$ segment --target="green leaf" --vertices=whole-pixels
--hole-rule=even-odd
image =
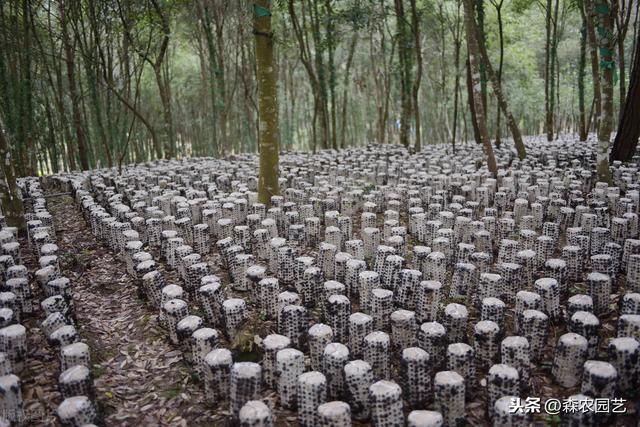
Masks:
[[[254,12],[257,17],[266,17],[271,16],[271,14],[270,10],[262,6],[255,4],[254,5]]]

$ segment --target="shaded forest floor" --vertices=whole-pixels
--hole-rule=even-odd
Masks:
[[[107,426],[120,425],[143,426],[164,425],[179,426],[212,424],[214,411],[204,407],[204,392],[191,370],[182,360],[181,352],[169,344],[164,333],[157,324],[157,314],[138,298],[136,287],[131,277],[127,275],[124,262],[117,258],[92,235],[71,196],[49,198],[48,205],[55,220],[57,243],[60,247],[62,272],[74,285],[74,299],[78,331],[84,341],[89,345],[92,357],[92,368],[98,401]],[[53,425],[52,414],[62,399],[56,388],[58,364],[50,347],[45,343],[43,334],[39,330],[30,328],[30,349],[38,349],[29,356],[33,375],[26,384],[27,413],[47,413],[42,425]],[[32,260],[27,260],[29,268],[34,265]]]
[[[136,285],[131,277],[127,275],[124,262],[94,237],[71,196],[48,198],[48,207],[55,220],[62,272],[73,283],[78,332],[90,347],[97,397],[105,426],[222,426],[227,423],[228,403],[216,409],[206,403],[202,383],[183,360],[180,350],[171,344],[164,330],[158,326],[156,310],[138,297]],[[22,379],[26,411],[32,426],[57,425],[55,410],[62,399],[56,385],[60,367],[55,352],[47,343],[39,326],[43,313],[38,312],[27,321],[30,352]],[[551,375],[551,361],[547,358],[532,369],[530,391],[524,395],[545,398],[560,398],[579,392],[578,388],[567,390],[554,385]],[[478,369],[479,384],[467,405],[468,424],[476,426],[491,426],[486,414],[486,392],[483,380],[487,370]],[[261,397],[273,407],[277,426],[297,426],[296,413],[280,410],[275,391],[265,390]],[[245,333],[251,338],[256,334],[263,336],[276,330],[274,322],[260,320],[254,312]],[[637,396],[626,396],[628,413],[616,421],[616,425],[634,426],[637,420]],[[551,327],[546,354],[550,355],[559,336],[566,331],[565,322]],[[214,273],[226,279],[226,273],[220,269],[219,254],[214,250],[205,258]],[[31,272],[35,271],[37,262],[34,254],[25,241],[21,241],[25,263]],[[616,318],[611,315],[600,318],[606,336],[614,335]],[[534,425],[559,425],[559,417],[539,415]],[[249,359],[262,357],[254,345],[236,356]],[[176,273],[159,265],[168,283],[180,283]],[[471,309],[469,337],[473,335],[472,326],[480,314]],[[243,350],[243,343],[222,343],[228,347]],[[393,370],[396,381],[399,367],[395,357]],[[606,352],[606,339],[602,339],[599,351]],[[578,283],[573,293],[583,292]],[[159,259],[158,253],[153,253],[155,259]],[[510,309],[506,315],[513,317]]]

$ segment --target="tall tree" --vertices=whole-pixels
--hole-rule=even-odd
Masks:
[[[557,61],[558,29],[559,0],[547,0],[545,8],[545,29],[546,33],[545,54],[545,131],[547,135],[547,140],[552,142],[554,134],[555,113],[556,91],[556,65]]]
[[[24,210],[21,196],[16,181],[16,176],[11,153],[11,144],[9,140],[10,136],[6,132],[2,114],[0,111],[0,160],[0,173],[0,200],[2,209],[2,213],[5,217],[8,225],[17,227],[22,230],[25,225]]]
[[[392,81],[392,67],[397,41],[395,37],[390,37],[391,33],[388,22],[388,13],[382,13],[381,19],[374,22],[374,29],[377,31],[371,31],[369,35],[369,64],[372,70],[375,93],[374,99],[377,118],[376,123],[377,142],[384,143],[388,142],[387,136],[389,129],[388,124],[390,113],[390,104]],[[377,7],[384,11],[385,0],[378,0]]]
[[[25,158],[26,157],[25,165],[27,170],[31,175],[36,174],[36,158],[34,138],[34,124],[33,81],[32,38],[32,26],[30,21],[31,13],[31,3],[26,1],[22,3],[22,22],[24,39],[22,52],[22,64],[23,72],[21,92],[22,98],[20,114],[21,118],[21,135],[24,140],[22,147],[26,148]]]
[[[586,61],[587,29],[587,18],[584,11],[583,0],[578,0],[578,7],[581,17],[580,42],[580,48],[577,80],[578,92],[578,106],[579,110],[578,119],[578,128],[580,141],[586,141],[588,133],[588,127],[586,115],[585,94]]]
[[[471,79],[472,95],[477,121],[478,130],[485,152],[488,168],[491,173],[497,175],[497,166],[495,157],[487,129],[485,111],[482,101],[480,74],[480,51],[474,19],[474,0],[463,0],[465,28],[466,32],[469,55],[469,62],[471,74]]]
[[[601,115],[598,131],[597,160],[597,167],[598,177],[601,181],[610,182],[611,180],[609,165],[609,146],[612,130],[613,132],[613,75],[616,65],[614,59],[614,36],[613,32],[614,24],[612,6],[607,0],[597,0],[595,8],[598,18],[597,23],[598,45],[601,54],[600,71],[602,84]]]
[[[325,24],[325,43],[328,56],[327,61],[328,74],[327,78],[328,92],[328,100],[327,100],[331,125],[331,140],[332,148],[338,149],[337,128],[336,94],[337,76],[335,61],[335,53],[339,39],[336,35],[336,29],[333,5],[333,0],[324,0]]]
[[[80,164],[82,170],[86,170],[90,168],[88,156],[88,151],[81,108],[82,107],[81,100],[76,81],[75,58],[75,48],[72,44],[71,38],[69,34],[69,16],[73,3],[69,6],[64,0],[60,0],[60,23],[62,31],[62,41],[64,48],[67,73],[68,86],[71,99],[71,104],[73,120]]]
[[[616,29],[616,35],[618,50],[618,71],[619,77],[618,79],[620,95],[619,93],[620,107],[620,117],[622,117],[622,111],[624,111],[625,101],[625,97],[627,93],[625,85],[626,85],[627,67],[625,59],[624,42],[627,37],[627,33],[629,30],[629,24],[631,21],[631,13],[633,4],[633,0],[615,0],[614,4],[615,8],[615,13],[614,13]]]
[[[260,164],[258,187],[259,199],[261,203],[270,204],[271,196],[279,194],[279,130],[277,92],[277,69],[274,57],[274,35],[272,31],[272,22],[270,4],[270,0],[256,0],[253,11],[253,22],[255,38],[256,64],[256,76],[258,92],[259,134]]]
[[[409,135],[412,107],[412,96],[411,92],[412,88],[411,76],[412,64],[412,46],[413,42],[409,32],[409,27],[404,8],[404,0],[394,0],[396,16],[398,47],[400,94],[401,109],[400,120],[400,143],[406,147],[409,147]]]
[[[599,64],[598,45],[598,41],[596,37],[595,20],[594,0],[583,0],[583,6],[585,10],[587,33],[587,39],[589,47],[593,90],[593,104],[595,117],[594,124],[596,131],[599,127],[599,123],[601,116],[602,100]]]
[[[549,86],[550,90],[549,99],[550,104],[549,107],[551,114],[550,128],[549,132],[553,135],[557,120],[556,119],[556,108],[559,103],[557,98],[559,79],[557,74],[559,67],[557,54],[559,41],[558,30],[560,24],[559,19],[560,0],[555,0],[553,9],[552,28],[551,50],[550,55]]]
[[[484,0],[475,0],[475,12],[477,17],[478,39],[478,48],[486,48],[485,14]],[[487,80],[486,71],[483,64],[480,64],[480,78],[482,102],[485,114],[487,114],[488,109],[487,102],[488,91],[487,90]]]
[[[451,139],[454,152],[457,135],[458,119],[458,110],[460,86],[460,58],[462,39],[462,23],[460,15],[460,10],[462,5],[460,0],[456,0],[456,11],[453,20],[448,20],[448,26],[452,36],[454,44],[454,67],[455,71],[454,86],[454,103],[452,131],[452,135]]]
[[[625,107],[626,81],[625,41],[630,22],[633,3],[633,0],[615,0],[613,4],[614,9],[614,13],[616,33],[618,60],[618,70],[619,76],[618,80],[619,84],[619,106],[620,118]]]
[[[504,60],[504,33],[502,11],[504,0],[490,0],[495,9],[498,26],[499,46],[499,62],[497,76],[498,85],[502,86],[502,79]],[[496,112],[496,139],[495,137],[496,146],[500,146],[501,140],[501,128],[500,123],[501,113],[501,109],[497,107]]]
[[[324,46],[322,42],[318,0],[304,0],[298,3],[293,0],[288,0],[287,4],[293,32],[298,45],[300,59],[306,71],[312,89],[313,97],[313,149],[316,149],[318,137],[316,124],[320,123],[320,138],[321,148],[331,148],[331,142],[330,121],[324,60],[323,56]],[[298,18],[298,6],[302,10]]]
[[[347,148],[346,141],[347,116],[348,88],[351,68],[353,64],[353,60],[355,55],[356,46],[358,41],[358,33],[355,32],[351,39],[349,46],[345,71],[343,78],[343,88],[341,112],[340,139],[339,148]]]
[[[479,128],[477,115],[476,110],[475,98],[474,91],[474,83],[472,77],[472,70],[469,56],[468,41],[467,43],[467,58],[465,66],[466,70],[466,80],[467,96],[469,107],[470,115],[470,119],[475,142],[478,144],[483,144]]]
[[[516,121],[508,106],[508,103],[502,89],[501,85],[489,59],[488,53],[484,47],[485,46],[479,45],[480,60],[484,67],[491,83],[493,91],[497,99],[499,108],[503,113],[507,120],[507,124],[511,132],[518,155],[520,159],[524,159],[526,156],[526,151],[520,130]]]
[[[214,20],[212,16],[214,12],[211,10],[216,8],[217,4],[213,4],[208,0],[197,1],[196,8],[202,28],[207,52],[207,64],[208,78],[207,82],[211,105],[211,113],[210,124],[212,128],[212,151],[215,156],[219,156],[226,141],[225,95],[224,72],[224,66],[222,66],[222,52],[220,52],[214,38],[216,34],[220,34],[221,30],[217,31]],[[228,8],[228,2],[222,2],[223,11],[226,12]],[[219,131],[221,126],[224,131]]]
[[[416,3],[416,0],[410,0],[411,8],[411,25],[413,36],[413,44],[415,53],[417,68],[412,87],[412,98],[415,128],[415,142],[414,146],[416,151],[421,151],[421,126],[419,102],[419,93],[423,70],[421,46],[420,21]]]
[[[617,131],[611,152],[610,160],[630,161],[635,153],[640,135],[640,32],[636,34],[635,49],[632,72],[631,73],[628,91],[626,95],[624,108],[622,112]]]
[[[162,106],[163,122],[165,134],[164,154],[165,158],[174,158],[176,155],[176,141],[172,109],[172,96],[167,52],[171,35],[171,31],[168,13],[159,3],[157,0],[151,0],[151,9],[156,15],[159,21],[162,34],[162,40],[155,59],[148,56],[145,57],[152,67],[158,88]]]
[[[157,157],[173,158],[176,154],[176,144],[172,108],[172,98],[169,71],[169,65],[167,61],[167,54],[171,37],[171,32],[168,3],[161,3],[157,0],[148,0],[140,5],[130,0],[117,0],[119,11],[126,37],[140,57],[151,66],[160,98],[164,132],[164,144],[154,147]],[[147,18],[138,20],[138,24],[147,26],[138,36],[140,30],[136,31],[126,20],[130,13],[130,8],[142,7]],[[151,43],[153,48],[148,47]]]

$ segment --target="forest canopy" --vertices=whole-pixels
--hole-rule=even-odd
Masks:
[[[413,149],[430,144],[478,140],[470,89],[472,85],[465,25],[465,2],[471,5],[479,50],[484,48],[519,132],[525,135],[546,133],[551,141],[560,134],[596,132],[601,115],[602,74],[611,71],[612,117],[617,121],[625,100],[638,30],[638,1],[554,0],[276,0],[263,7],[248,1],[205,0],[187,1],[179,0],[31,1],[7,0],[0,7],[0,112],[18,176],[111,166],[156,159],[195,156],[221,156],[258,150],[259,127],[254,16],[269,13],[276,68],[280,149],[309,151],[360,146],[370,143],[400,142]],[[512,135],[483,62],[479,61],[479,81],[488,137],[497,145]],[[599,11],[605,11],[612,24],[610,29],[599,26]],[[611,37],[609,46],[599,45],[599,36],[610,30]]]

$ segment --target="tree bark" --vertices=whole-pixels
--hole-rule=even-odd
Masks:
[[[219,95],[218,98],[219,125],[220,137],[219,145],[221,145],[223,152],[229,145],[229,128],[228,119],[230,107],[228,108],[229,104],[228,93],[226,86],[225,54],[224,47],[227,43],[224,37],[225,33],[224,26],[226,20],[224,16],[228,14],[229,5],[233,2],[217,2],[217,7],[214,8],[214,12],[213,21],[215,25],[215,30],[217,49],[217,53],[212,64],[215,66],[214,73],[217,91]],[[221,148],[217,148],[219,153]]]
[[[329,107],[329,94],[328,96],[326,65],[324,59],[324,52],[327,46],[322,39],[321,28],[321,19],[318,5],[320,0],[311,0],[307,3],[310,14],[310,18],[311,34],[314,41],[314,49],[313,54],[317,78],[317,86],[318,100],[317,105],[321,127],[323,148],[327,149],[333,147],[333,143],[331,140],[331,127]]]
[[[454,24],[452,30],[454,41],[455,74],[454,85],[454,107],[453,116],[452,145],[453,151],[455,154],[455,147],[457,135],[458,119],[458,107],[460,95],[460,61],[461,39],[460,16],[460,2],[457,2],[455,26]]]
[[[594,129],[598,130],[601,113],[601,87],[599,67],[599,62],[598,47],[595,30],[593,0],[583,0],[583,5],[585,9],[586,22],[587,26],[587,39],[589,46],[593,87],[593,92],[595,113]]]
[[[326,41],[328,53],[328,83],[329,89],[328,94],[330,102],[329,107],[330,107],[329,114],[331,126],[331,134],[332,148],[339,149],[337,134],[337,99],[336,94],[337,78],[335,62],[335,53],[337,42],[340,39],[336,37],[336,32],[333,13],[332,0],[325,0],[325,10],[326,14],[325,21],[325,27]]]
[[[497,165],[487,128],[486,123],[485,111],[482,103],[480,73],[479,48],[473,13],[473,0],[464,0],[464,18],[468,44],[469,56],[469,61],[471,73],[472,91],[473,102],[475,107],[477,122],[479,133],[485,152],[488,170],[495,176],[497,174]]]
[[[85,135],[83,126],[81,108],[80,103],[81,101],[77,90],[75,78],[75,61],[74,50],[71,44],[68,32],[67,9],[64,0],[60,0],[60,15],[62,38],[65,54],[65,59],[67,71],[67,76],[69,87],[69,91],[71,98],[72,114],[76,137],[81,169],[86,171],[90,168],[88,159]]]
[[[618,65],[619,77],[619,114],[621,120],[625,106],[626,84],[626,72],[625,49],[625,41],[629,26],[631,15],[633,0],[627,2],[627,0],[614,0],[615,12],[615,24],[617,35]]]
[[[414,40],[414,46],[416,57],[417,69],[415,78],[413,83],[412,92],[413,107],[415,127],[415,149],[417,153],[421,150],[421,126],[419,102],[418,103],[420,84],[421,84],[423,68],[422,59],[421,44],[419,27],[420,27],[416,3],[416,0],[410,0],[411,6],[411,23]]]
[[[343,89],[342,100],[341,115],[340,138],[339,148],[346,148],[346,119],[347,113],[348,91],[348,85],[350,74],[352,64],[358,39],[358,33],[354,31],[349,47],[345,72],[343,79]]]
[[[586,116],[585,95],[586,54],[587,34],[587,27],[586,18],[582,1],[580,1],[578,5],[581,15],[582,20],[580,44],[580,50],[578,70],[578,101],[579,113],[578,122],[579,137],[580,141],[586,141],[588,133],[588,128]]]
[[[300,59],[304,66],[310,81],[313,95],[313,114],[312,129],[314,153],[317,146],[317,121],[320,120],[321,130],[321,148],[325,149],[329,147],[329,142],[328,115],[326,112],[326,98],[323,94],[327,87],[324,84],[322,57],[321,53],[322,49],[321,46],[314,46],[313,50],[309,43],[308,36],[306,35],[308,31],[304,9],[302,13],[302,23],[298,19],[294,0],[288,0],[287,4],[293,31],[299,47]],[[319,29],[312,19],[312,34],[314,34],[314,41],[319,39]],[[308,2],[302,1],[300,5],[305,6]]]
[[[171,96],[170,85],[168,77],[163,69],[163,62],[159,62],[157,68],[154,68],[154,72],[162,106],[163,126],[165,133],[165,138],[163,150],[164,157],[170,159],[176,157],[176,145],[174,128],[173,123],[173,117],[171,103]],[[166,61],[165,57],[162,61]]]
[[[407,25],[404,8],[404,0],[394,0],[395,5],[398,45],[398,53],[400,76],[401,105],[400,126],[400,143],[407,148],[409,147],[409,134],[411,110],[411,80],[410,41],[407,29]]]
[[[523,141],[522,136],[516,121],[508,106],[508,104],[497,76],[490,62],[487,51],[483,45],[479,45],[480,60],[484,67],[487,73],[497,100],[499,105],[499,109],[503,112],[506,118],[508,126],[511,132],[518,155],[521,160],[526,157],[526,150]],[[476,23],[471,22],[471,26]]]
[[[200,22],[202,23],[203,31],[208,53],[208,67],[209,79],[207,82],[211,105],[211,112],[210,123],[212,135],[212,141],[213,155],[218,158],[221,154],[220,145],[218,137],[218,126],[217,124],[219,115],[218,100],[218,96],[215,83],[216,59],[217,52],[213,40],[213,32],[210,14],[207,1],[199,1],[197,5],[197,9],[200,15]]]
[[[499,63],[497,75],[498,84],[501,88],[504,57],[504,37],[502,13],[503,0],[492,1],[496,10],[498,24],[499,42]],[[499,147],[501,143],[501,108],[496,108],[496,135],[495,142],[497,147]]]
[[[633,66],[630,79],[628,91],[626,95],[624,107],[613,144],[610,160],[630,161],[634,156],[640,135],[640,33],[638,33],[635,44],[635,50]]]
[[[11,154],[11,144],[9,140],[9,135],[6,133],[3,119],[0,115],[0,172],[2,173],[0,181],[0,197],[2,212],[6,219],[8,225],[17,227],[23,230],[25,226],[24,209],[20,192],[17,186],[13,160]]]
[[[551,93],[552,64],[553,60],[551,55],[552,33],[552,0],[546,0],[545,17],[545,30],[546,34],[545,51],[545,121],[545,132],[547,136],[547,141],[553,141],[553,126],[552,97]]]
[[[477,14],[477,26],[479,35],[477,40],[479,49],[482,48],[486,48],[485,18],[484,0],[475,0],[475,11]],[[487,96],[487,80],[486,71],[483,64],[479,64],[482,103],[485,114],[486,115],[488,111]],[[474,23],[476,22],[474,17]]]
[[[601,61],[600,65],[602,84],[602,101],[600,125],[598,130],[597,163],[597,167],[598,177],[600,181],[611,182],[611,177],[609,167],[609,146],[611,134],[613,130],[613,72],[616,65],[614,59],[614,37],[613,33],[614,23],[611,4],[607,1],[603,0],[599,0],[596,4],[595,11],[598,17],[597,22],[598,44],[601,55]]]
[[[21,146],[26,148],[26,152],[27,159],[25,171],[29,175],[37,175],[36,158],[36,152],[34,136],[33,80],[32,75],[32,63],[30,11],[30,3],[25,1],[22,4],[24,39],[24,45],[22,51],[23,62],[22,67],[24,73],[21,79],[21,84],[22,100],[21,105],[22,109],[21,114],[21,132],[24,142]]]
[[[255,39],[256,63],[256,76],[258,92],[259,122],[260,171],[259,169],[258,192],[259,202],[269,205],[271,200],[271,196],[279,194],[279,142],[277,88],[277,70],[274,58],[274,43],[272,30],[270,0],[256,0],[253,12],[253,19]]]
[[[466,68],[466,81],[468,104],[469,102],[470,117],[474,138],[477,144],[482,144],[483,142],[481,137],[476,114],[476,108],[473,91],[473,87],[472,74],[470,62],[469,57],[469,52],[467,53]]]
[[[444,11],[444,1],[438,1],[438,19],[440,30],[439,45],[440,43],[440,72],[439,93],[436,95],[434,90],[434,94],[441,100],[437,103],[441,106],[437,110],[436,121],[441,125],[436,127],[436,131],[439,130],[442,136],[437,138],[438,141],[445,141],[451,134],[448,121],[448,93],[446,85],[448,73],[447,72],[447,43],[445,23],[447,14]]]
[[[556,67],[557,63],[558,30],[559,0],[555,0],[553,11],[551,39],[549,69],[549,106],[548,127],[547,132],[548,136],[548,140],[553,140],[554,130],[556,123],[556,108],[557,84],[559,80]]]
[[[161,23],[162,34],[162,40],[157,57],[151,64],[153,68],[161,101],[165,133],[165,141],[163,149],[164,158],[174,158],[176,155],[176,145],[173,121],[171,90],[167,64],[167,52],[171,34],[170,24],[168,18],[156,0],[151,0],[151,4]]]

